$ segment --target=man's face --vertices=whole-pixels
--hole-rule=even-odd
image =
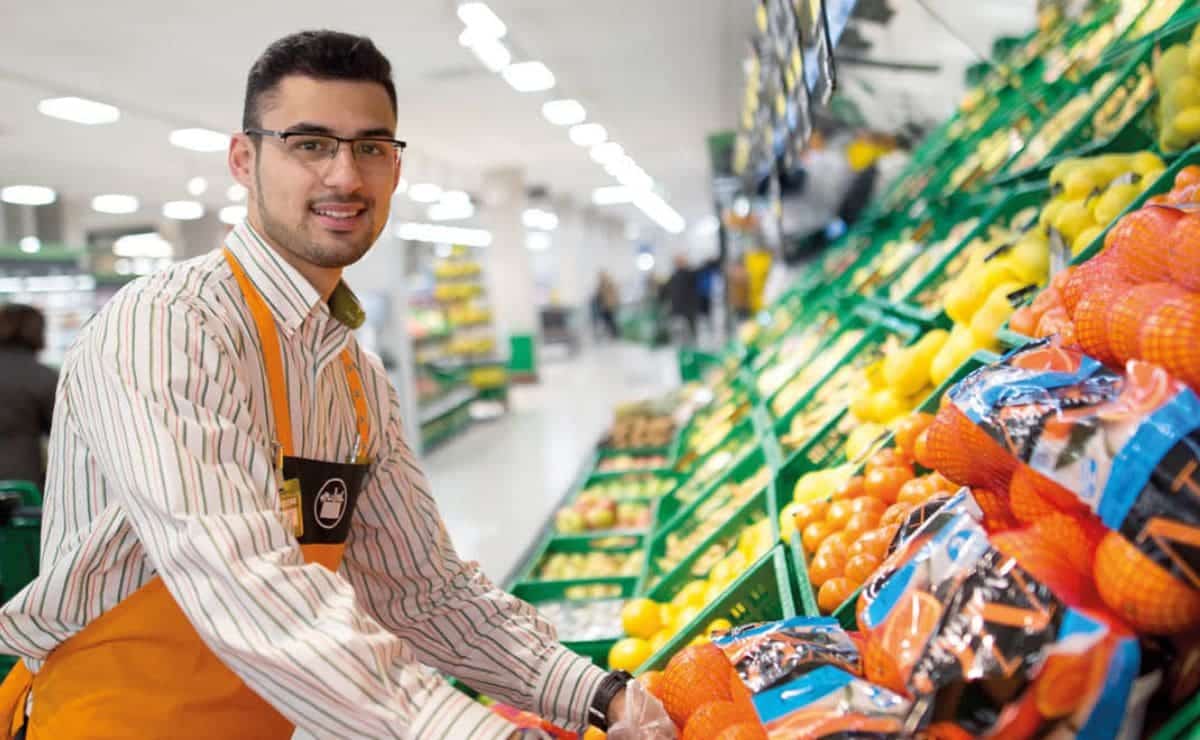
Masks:
[[[234,177],[249,190],[249,222],[279,248],[299,260],[320,268],[341,268],[356,262],[369,250],[387,223],[391,198],[400,177],[399,163],[373,167],[355,159],[351,145],[342,142],[335,158],[314,163],[301,160],[278,138],[262,136],[257,143],[240,134],[231,149],[230,162]],[[267,130],[326,133],[346,138],[368,136],[393,138],[397,120],[385,88],[372,82],[321,80],[300,76],[288,76],[263,101],[260,127]]]

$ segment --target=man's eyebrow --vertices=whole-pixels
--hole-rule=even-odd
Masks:
[[[301,122],[290,126],[286,130],[287,133],[306,133],[332,135],[337,135],[332,129],[325,125],[307,122]],[[391,129],[384,127],[377,127],[361,130],[354,134],[354,137],[380,137],[391,138],[395,135]]]

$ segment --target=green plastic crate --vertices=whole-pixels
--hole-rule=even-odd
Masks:
[[[535,574],[546,558],[556,554],[584,554],[592,552],[600,552],[608,554],[628,554],[641,550],[644,554],[648,535],[640,534],[561,536],[553,537],[546,542],[535,557],[531,558],[519,572],[518,582],[523,583],[545,582],[559,579],[544,579]],[[639,572],[629,576],[636,579],[640,572],[640,567]]]
[[[928,413],[936,413],[943,395],[951,388],[976,369],[999,360],[999,356],[989,352],[977,352],[969,358],[940,386],[922,403],[918,410]],[[791,538],[790,551],[797,574],[797,589],[807,610],[811,604],[812,611],[807,613],[814,616],[821,616],[817,607],[815,590],[807,577],[807,557],[798,533]],[[792,490],[796,481],[801,475],[821,468],[808,465],[802,460],[790,462],[780,473],[774,488],[782,497]],[[855,610],[859,593],[857,589],[832,615],[848,630],[857,629]],[[883,446],[890,447],[894,442],[890,435]],[[864,464],[860,464],[854,475],[861,475]],[[778,504],[781,509],[787,503],[781,499]],[[799,574],[805,574],[802,580]]]
[[[976,238],[985,236],[992,226],[1008,222],[1011,218],[1027,208],[1040,206],[1051,196],[1047,184],[1036,184],[1024,187],[1010,194],[985,214],[971,231],[936,264],[899,300],[890,304],[890,308],[898,315],[906,319],[926,326],[947,325],[948,321],[941,308],[927,307],[918,302],[919,297],[927,291],[940,287],[948,280],[956,276],[958,271],[952,269],[962,253]]]
[[[620,587],[621,591],[619,595],[602,599],[628,599],[634,597],[637,578],[617,578],[615,579],[592,579],[577,581],[561,581],[517,584],[511,591],[513,595],[535,606],[555,601],[587,601],[566,598],[567,590],[574,587],[594,585],[612,585]],[[563,645],[575,652],[588,658],[601,668],[607,668],[609,650],[621,637],[619,623],[612,638],[590,640],[564,641]]]
[[[1197,695],[1181,708],[1152,736],[1152,740],[1194,740],[1200,736],[1200,695]]]
[[[748,441],[752,447],[758,446],[754,423],[751,415],[747,415],[719,442],[703,455],[684,454],[679,459],[676,469],[681,478],[681,484],[667,499],[677,502],[689,498],[691,494],[703,491],[720,475],[720,469],[727,469],[731,464],[735,464],[749,453],[749,448],[743,449]],[[734,459],[718,465],[713,460],[730,449],[741,450],[733,455]],[[719,471],[706,477],[704,473],[715,467]]]
[[[796,616],[787,558],[783,547],[777,545],[768,556],[760,560],[756,566],[746,571],[715,600],[706,606],[694,620],[678,632],[667,645],[651,657],[638,669],[637,673],[663,669],[672,657],[690,642],[702,634],[706,626],[716,619],[723,618],[736,625],[760,621],[773,621]]]

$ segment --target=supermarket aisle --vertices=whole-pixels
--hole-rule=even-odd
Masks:
[[[508,574],[560,500],[611,419],[613,409],[619,402],[664,392],[679,384],[674,349],[651,350],[631,343],[591,347],[575,358],[544,365],[540,385],[514,388],[511,411],[499,420],[478,425],[462,437],[429,454],[424,462],[435,495],[456,547],[464,558],[478,560],[488,576],[498,581]]]

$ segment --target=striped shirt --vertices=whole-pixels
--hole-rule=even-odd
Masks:
[[[22,655],[35,672],[49,652],[158,574],[213,653],[298,727],[316,737],[377,738],[504,738],[512,729],[448,685],[425,665],[456,676],[476,689],[571,728],[583,728],[588,704],[604,672],[556,643],[554,630],[532,607],[493,587],[477,567],[457,557],[412,451],[403,438],[397,397],[377,359],[360,350],[345,319],[358,305],[342,284],[329,303],[245,224],[233,230],[226,243],[268,305],[278,325],[298,457],[346,461],[356,447],[355,415],[339,354],[348,345],[360,366],[371,415],[373,465],[361,493],[339,573],[304,563],[298,543],[283,523],[271,448],[276,437],[258,334],[231,270],[219,250],[135,282],[119,292],[83,330],[63,365],[52,428],[39,577],[0,610],[0,652]]]

